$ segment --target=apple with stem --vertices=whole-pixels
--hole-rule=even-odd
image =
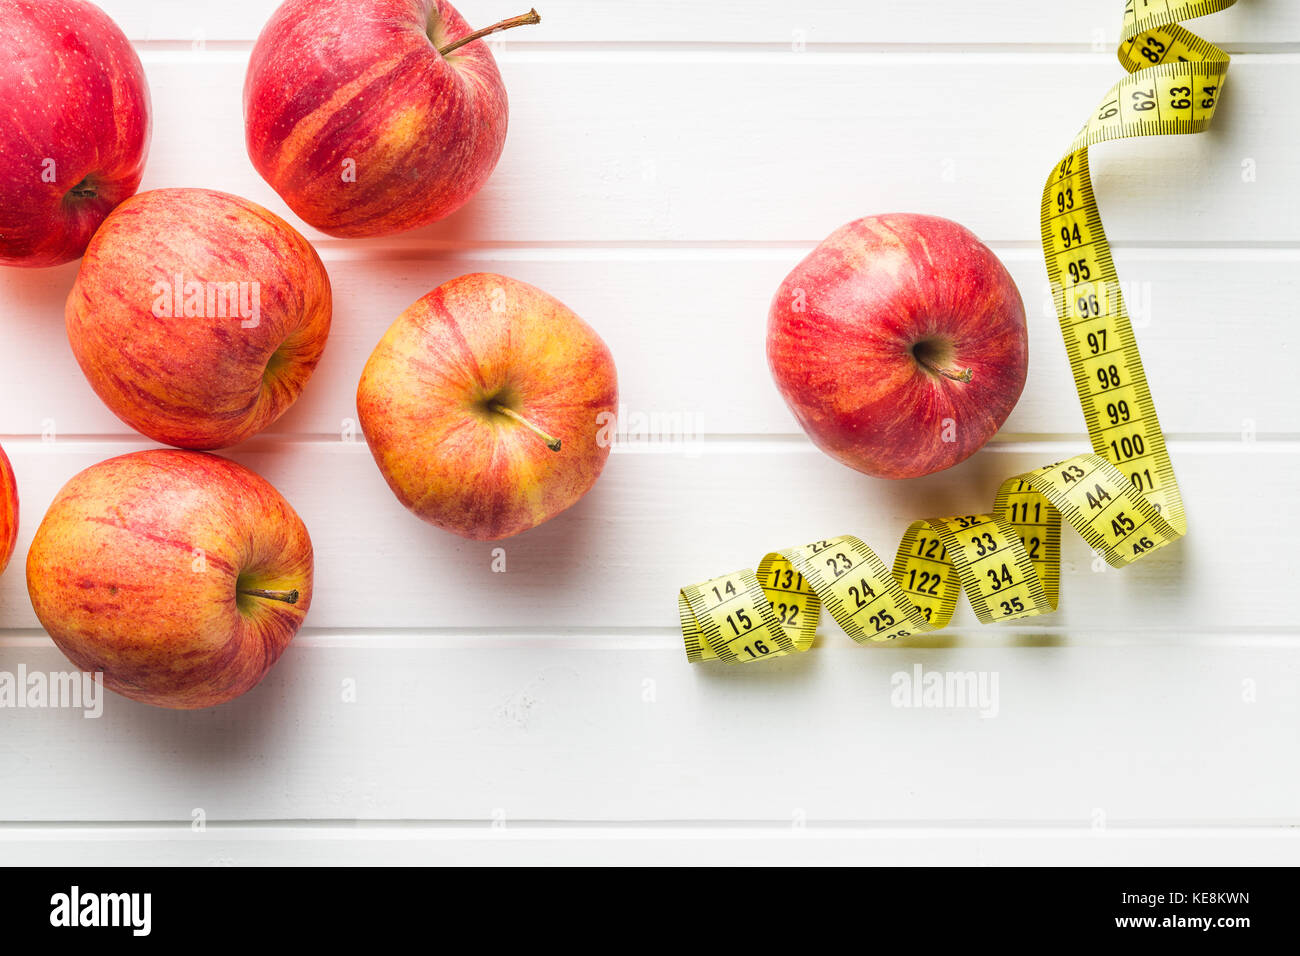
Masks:
[[[1014,282],[994,253],[961,225],[932,215],[895,214],[859,219],[835,231],[794,268],[777,291],[769,312],[767,354],[776,384],[799,423],[821,449],[859,472],[886,478],[916,477],[951,467],[973,454],[1000,428],[1021,395],[1027,372],[1028,350],[1024,305]]]
[[[190,449],[216,449],[240,443],[276,421],[296,400],[319,362],[331,327],[332,297],[328,276],[314,248],[286,222],[253,202],[232,195],[206,189],[161,189],[132,197],[110,215],[90,244],[66,304],[65,319],[72,351],[95,392],[122,421],[156,441]]]
[[[481,37],[541,20],[535,10],[474,31],[451,4],[442,0],[286,0],[266,24],[252,52],[244,88],[246,144],[255,168],[300,218],[322,231],[340,237],[384,236],[433,223],[463,206],[487,181],[503,151],[509,117],[506,90],[492,54]]]
[[[155,449],[112,458],[78,474],[59,492],[36,533],[27,560],[27,582],[32,605],[43,626],[72,663],[85,671],[102,672],[104,686],[131,699],[169,708],[192,709],[213,706],[244,694],[262,679],[300,628],[312,599],[313,552],[306,526],[285,499],[264,479],[243,466],[217,456],[173,449]]]
[[[16,480],[10,462],[3,449],[0,447],[0,573],[4,572],[12,556],[15,547],[19,522],[19,501]]]
[[[84,0],[0,0],[0,193],[0,264],[30,267],[54,266],[78,258],[105,217],[139,187],[150,142],[151,112],[149,92],[143,68],[130,42],[107,14]]]
[[[402,504],[429,523],[474,540],[500,539],[531,529],[575,504],[594,484],[608,459],[618,398],[617,377],[612,355],[597,333],[559,301],[531,285],[496,274],[471,274],[449,281],[420,299],[399,317],[370,356],[357,391],[359,421],[381,472]]]

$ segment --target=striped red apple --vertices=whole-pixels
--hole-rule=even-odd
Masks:
[[[796,418],[818,447],[845,464],[870,475],[889,478],[919,477],[953,466],[980,449],[1001,426],[1021,395],[1027,372],[1028,350],[1024,306],[1012,278],[993,252],[963,226],[931,215],[896,214],[859,219],[835,231],[794,268],[776,293],[769,312],[767,353],[776,384]]]
[[[3,573],[11,558],[15,547],[19,521],[19,502],[16,480],[8,458],[0,447],[0,573]]]
[[[248,691],[263,678],[298,631],[312,601],[313,553],[308,531],[295,511],[267,481],[243,466],[214,455],[170,449],[154,449],[110,459],[77,474],[59,492],[36,533],[27,560],[27,582],[32,605],[42,625],[73,664],[85,671],[102,673],[105,687],[137,701],[170,708],[193,709],[221,704]]]
[[[382,236],[433,223],[460,208],[483,186],[498,162],[507,135],[507,94],[493,56],[479,37],[540,20],[535,10],[475,32],[447,0],[286,0],[266,24],[252,52],[244,88],[246,143],[253,165],[298,216],[323,232],[342,237]]]
[[[369,357],[356,395],[360,422],[378,467],[402,504],[426,521],[467,538],[486,540],[508,537],[533,528],[572,506],[591,489],[608,459],[618,397],[617,375],[611,353],[596,332],[562,303],[531,285],[496,274],[471,274],[447,282],[416,302],[398,318]]]
[[[278,216],[241,197],[204,189],[162,189],[134,196],[111,214],[89,245],[66,306],[67,333],[75,356],[95,392],[124,423],[158,442],[193,449],[219,449],[242,442],[277,420],[299,396],[321,357],[331,325],[332,299],[329,278],[313,246]]]
[[[101,222],[115,206],[138,190],[150,142],[150,97],[142,65],[130,43],[110,17],[93,4],[79,0],[0,0],[0,264],[31,267],[52,266],[79,258]]]

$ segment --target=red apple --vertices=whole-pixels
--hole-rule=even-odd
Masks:
[[[0,573],[4,572],[13,553],[16,542],[19,519],[19,502],[15,477],[8,459],[2,448],[0,448]]]
[[[443,0],[285,0],[263,30],[252,53],[243,93],[248,152],[256,169],[303,220],[335,237],[383,236],[435,222],[460,208],[484,185],[501,155],[507,131],[507,95],[493,56],[485,43],[465,40],[540,20],[535,11],[474,32],[451,5]]]
[[[67,332],[75,355],[95,392],[127,425],[160,442],[192,449],[213,449],[240,443],[273,423],[296,400],[322,355],[331,323],[332,297],[327,273],[312,246],[286,222],[254,203],[228,194],[202,189],[167,189],[144,193],[123,203],[104,223],[87,250],[66,307]]]
[[[307,530],[294,510],[268,482],[248,469],[218,456],[157,448],[114,458],[79,473],[59,492],[35,535],[27,560],[27,583],[34,610],[53,640],[79,669],[103,673],[104,686],[138,701],[178,709],[203,708],[231,700],[258,684],[300,628],[312,598],[313,551]]]
[[[896,214],[859,219],[835,231],[804,259],[783,282],[770,308],[767,347],[769,364],[778,387],[801,426],[821,449],[853,469],[878,477],[903,478],[929,474],[958,464],[984,445],[1001,426],[1020,397],[1027,371],[1027,333],[1023,303],[1014,282],[996,256],[969,231],[950,220],[924,215]]]
[[[114,207],[138,190],[150,141],[150,99],[143,68],[133,48],[116,24],[99,8],[81,0],[0,0],[0,264],[35,267],[56,265],[80,257],[97,228]]]
[[[419,300],[398,318],[369,358],[360,382],[357,399],[360,422],[378,466],[400,501],[422,519],[467,538],[487,540],[515,535],[548,520],[577,502],[592,487],[607,461],[617,405],[617,377],[611,353],[595,331],[557,300],[528,284],[499,275],[473,274],[449,281]]]

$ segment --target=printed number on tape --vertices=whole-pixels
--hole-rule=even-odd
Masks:
[[[1088,165],[1088,148],[1110,139],[1200,132],[1209,125],[1222,92],[1229,56],[1183,27],[1180,22],[1228,8],[1236,0],[1127,0],[1118,57],[1129,75],[1114,85],[1084,125],[1045,184],[1041,209],[1043,251],[1061,327],[1093,451],[1006,480],[998,492],[991,513],[918,520],[907,529],[890,568],[861,539],[848,535],[767,554],[757,566],[680,589],[679,613],[688,659],[743,663],[806,650],[812,645],[822,605],[856,642],[888,641],[940,629],[948,624],[963,590],[981,622],[988,623],[1045,615],[1057,608],[1061,527],[1064,520],[1113,567],[1124,567],[1186,534],[1184,509],[1094,197]]]

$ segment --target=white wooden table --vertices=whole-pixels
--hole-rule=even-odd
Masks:
[[[1299,860],[1300,636],[1294,621],[1300,451],[1294,335],[1300,291],[1300,129],[1291,120],[1300,68],[1300,10],[1282,0],[1247,0],[1194,26],[1235,54],[1215,128],[1200,137],[1120,143],[1093,151],[1095,183],[1189,511],[1189,538],[1125,572],[1098,572],[1084,542],[1066,531],[1060,613],[1018,626],[982,628],[964,606],[951,630],[907,646],[861,649],[827,622],[814,653],[750,668],[687,665],[675,625],[678,586],[755,562],[766,550],[851,531],[888,556],[911,518],[987,508],[1001,478],[1087,448],[1038,250],[1038,201],[1042,179],[1119,68],[1112,54],[1123,4],[723,0],[538,0],[544,22],[495,44],[512,102],[510,141],[494,179],[468,208],[432,229],[390,240],[337,241],[304,228],[253,170],[243,148],[241,93],[246,56],[274,0],[100,0],[138,46],[153,90],[155,133],[145,186],[210,186],[245,195],[286,216],[316,242],[336,288],[334,335],[302,401],[274,429],[230,454],[275,482],[308,522],[317,550],[316,598],[307,626],[262,686],[232,704],[202,713],[165,712],[112,696],[97,721],[70,710],[0,710],[0,862],[47,862],[1278,862]],[[425,527],[397,505],[353,430],[355,382],[374,343],[403,307],[444,280],[475,269],[505,272],[549,289],[602,332],[618,360],[626,415],[680,416],[691,443],[616,453],[593,493],[567,515],[506,544],[507,573],[492,573],[491,547]],[[928,479],[889,484],[852,473],[814,450],[779,400],[763,359],[766,305],[781,276],[820,238],[849,218],[886,211],[932,212],[961,221],[990,243],[1014,273],[1031,312],[1031,373],[1022,401],[995,442],[962,466]],[[61,310],[77,266],[0,272],[0,437],[19,475],[25,515],[16,559],[0,583],[0,670],[64,668],[29,607],[21,566],[35,526],[58,488],[82,467],[150,443],[126,431],[88,388],[66,344]],[[978,671],[998,677],[998,711],[894,707],[891,680],[919,664],[927,671]],[[519,12],[510,0],[466,0],[459,8],[476,25]]]

